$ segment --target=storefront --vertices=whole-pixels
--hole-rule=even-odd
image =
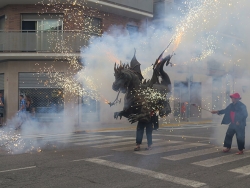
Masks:
[[[47,73],[19,73],[18,76],[18,81],[19,95],[30,96],[30,97],[32,101],[32,105],[31,106],[33,111],[35,111],[37,120],[40,121],[46,122],[57,121],[62,121],[62,115],[64,108],[64,95],[63,88],[58,88],[58,86],[54,83],[49,83],[50,77],[51,76]]]
[[[4,75],[2,72],[0,75],[0,92],[4,93]]]

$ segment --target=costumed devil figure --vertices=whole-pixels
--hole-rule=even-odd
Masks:
[[[153,74],[151,79],[147,80],[143,79],[140,68],[140,64],[137,60],[135,54],[130,63],[130,65],[126,64],[119,64],[114,66],[114,72],[115,80],[112,86],[112,89],[117,92],[121,92],[125,94],[124,101],[124,107],[122,111],[113,113],[116,120],[118,117],[122,118],[122,116],[127,117],[130,123],[138,122],[136,136],[136,141],[137,147],[133,150],[137,151],[140,150],[140,144],[141,144],[144,131],[145,126],[146,127],[146,131],[148,146],[146,149],[151,149],[152,141],[153,119],[157,110],[159,113],[160,117],[166,116],[171,113],[171,109],[167,97],[167,93],[171,92],[171,82],[169,77],[167,73],[163,70],[164,64],[169,65],[172,55],[162,58],[164,51],[156,61],[153,67]]]

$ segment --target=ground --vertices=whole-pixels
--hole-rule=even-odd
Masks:
[[[235,155],[237,148],[233,148],[230,153],[221,153],[222,145],[215,144],[214,129],[219,125],[209,124],[201,125],[186,125],[174,127],[165,127],[153,132],[154,145],[152,150],[148,151],[143,150],[146,146],[146,137],[144,136],[142,150],[138,152],[133,151],[135,144],[135,130],[118,130],[83,133],[74,133],[54,135],[26,135],[21,138],[32,143],[46,143],[46,147],[38,151],[16,154],[10,154],[1,148],[0,153],[0,182],[1,188],[22,187],[37,187],[41,188],[54,187],[66,188],[70,187],[75,188],[114,188],[143,187],[141,188],[162,187],[180,188],[191,187],[206,187],[215,188],[219,187],[232,188],[237,187],[248,188],[250,183],[250,153],[247,149],[243,155]]]

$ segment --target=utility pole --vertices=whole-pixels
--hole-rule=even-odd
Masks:
[[[192,66],[188,65],[188,75],[187,79],[188,83],[188,99],[187,114],[187,120],[190,121],[191,113],[191,83],[193,80],[193,75],[191,73],[191,67]]]

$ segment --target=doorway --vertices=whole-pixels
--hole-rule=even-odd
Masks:
[[[196,104],[196,105],[201,107],[201,82],[189,82],[191,83],[186,82],[176,81],[174,84],[174,115],[175,117],[179,117],[183,119],[197,118],[201,118],[201,111],[196,107],[190,104]],[[188,84],[190,84],[190,89],[188,85]]]

